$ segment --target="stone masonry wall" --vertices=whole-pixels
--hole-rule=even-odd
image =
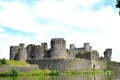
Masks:
[[[108,67],[109,69],[113,69],[119,72],[120,72],[120,62],[116,62],[112,61],[110,62],[108,62]]]
[[[7,71],[11,69],[16,69],[20,71],[25,72],[31,70],[38,70],[39,68],[39,66],[37,65],[32,65],[28,66],[4,66],[0,67],[0,71]]]
[[[84,70],[88,70],[92,69],[91,66],[92,65],[90,60],[78,59],[36,59],[32,60],[34,59],[30,60],[30,59],[26,61],[31,64],[35,64],[39,65],[39,68],[42,69],[58,70],[61,71],[71,71]]]
[[[107,63],[102,61],[95,61],[94,63],[89,60],[81,59],[76,59],[78,58],[74,59],[51,59],[48,58],[44,59],[30,59],[26,61],[31,64],[35,64],[39,65],[39,68],[42,69],[43,69],[58,70],[62,72],[65,71],[71,71],[84,70],[99,69],[107,69]]]

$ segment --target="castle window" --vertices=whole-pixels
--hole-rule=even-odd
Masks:
[[[35,56],[31,56],[32,60],[34,57]]]
[[[93,69],[95,69],[95,65],[93,65]]]

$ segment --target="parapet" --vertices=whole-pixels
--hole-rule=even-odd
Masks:
[[[63,39],[65,38],[53,38],[52,37],[51,42],[55,42],[53,43],[58,42],[60,43],[67,42]]]
[[[75,44],[70,44],[70,49],[75,49]]]
[[[20,48],[24,48],[25,46],[25,44],[24,43],[20,43],[19,46]]]
[[[48,50],[48,45],[45,41],[44,43],[41,43],[41,47],[44,51]]]

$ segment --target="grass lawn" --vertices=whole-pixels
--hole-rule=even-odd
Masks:
[[[31,65],[27,63],[22,61],[18,61],[10,60],[6,60],[6,65],[17,66],[28,66]]]

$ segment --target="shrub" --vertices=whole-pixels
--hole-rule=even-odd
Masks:
[[[51,75],[58,75],[60,73],[58,71],[54,70],[53,70],[48,74]]]
[[[5,65],[6,63],[6,59],[4,57],[1,61],[1,64]]]
[[[10,72],[10,76],[18,76],[19,75],[19,71],[16,69],[11,69]]]
[[[6,59],[4,58],[2,59],[0,59],[0,66],[8,64],[6,62]]]
[[[12,70],[1,72],[0,71],[0,76],[18,76],[19,75],[19,71],[16,69],[10,69]]]

